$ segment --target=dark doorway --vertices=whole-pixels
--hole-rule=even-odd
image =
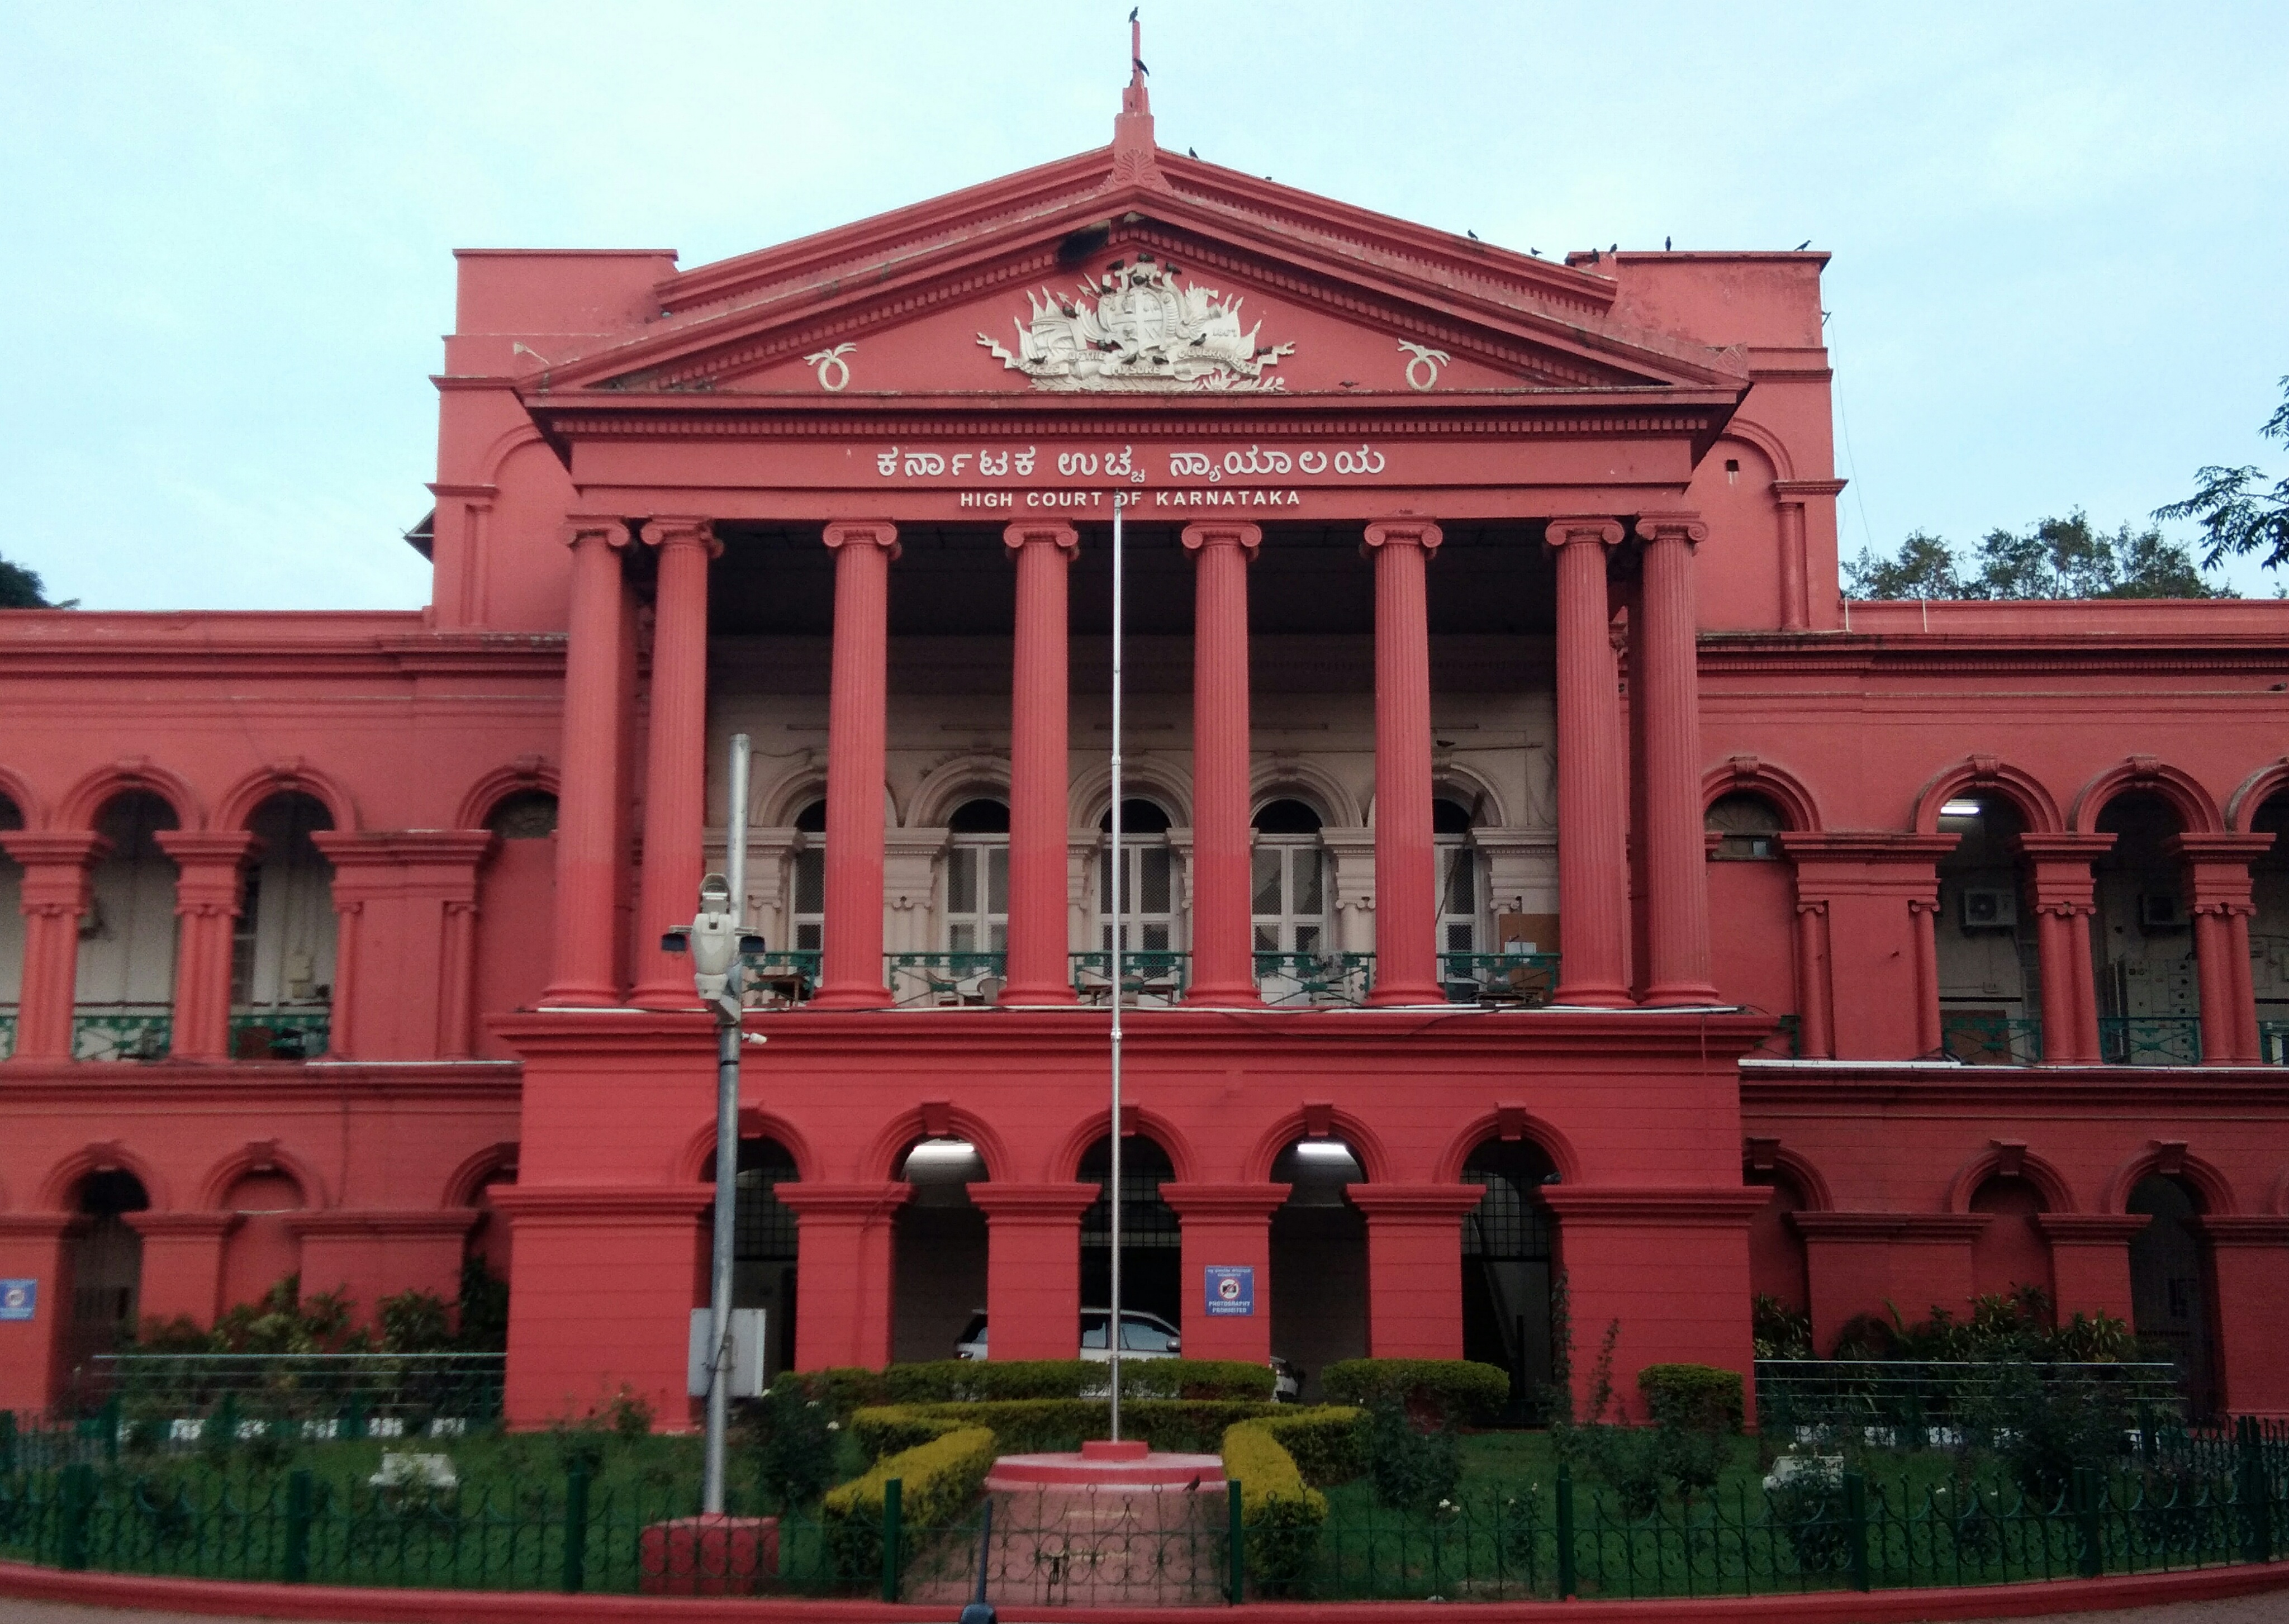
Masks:
[[[2128,1212],[2149,1214],[2152,1221],[2130,1241],[2133,1325],[2138,1337],[2157,1355],[2174,1363],[2193,1417],[2204,1420],[2215,1413],[2216,1389],[2211,1333],[2212,1293],[2208,1259],[2195,1224],[2203,1208],[2196,1190],[2183,1178],[2157,1174],[2141,1180],[2130,1194]]]
[[[758,1136],[739,1141],[736,1179],[732,1307],[766,1311],[766,1380],[794,1365],[798,1232],[794,1212],[777,1199],[777,1187],[799,1178],[792,1154],[776,1140]],[[703,1179],[712,1183],[715,1175],[712,1154],[703,1172]]]
[[[1554,1219],[1539,1198],[1542,1185],[1555,1175],[1554,1165],[1538,1144],[1521,1140],[1491,1140],[1478,1146],[1465,1164],[1462,1179],[1485,1187],[1479,1205],[1464,1219],[1462,1236],[1462,1286],[1465,1358],[1503,1367],[1511,1373],[1511,1413],[1520,1421],[1538,1415],[1552,1375],[1551,1324]]]
[[[94,1356],[112,1354],[135,1333],[139,1321],[142,1249],[140,1234],[126,1222],[124,1214],[147,1210],[150,1204],[146,1189],[132,1174],[116,1168],[90,1173],[81,1182],[75,1207],[84,1221],[68,1245],[73,1289],[67,1363],[74,1389],[87,1393],[95,1373],[89,1362]]]
[[[1171,1159],[1156,1142],[1140,1134],[1129,1134],[1121,1144],[1122,1308],[1156,1314],[1173,1325],[1181,1325],[1181,1237],[1176,1215],[1160,1196],[1160,1182],[1175,1176]],[[1081,1229],[1080,1291],[1083,1308],[1110,1307],[1110,1205],[1104,1193],[1110,1175],[1111,1140],[1105,1136],[1091,1145],[1078,1165],[1080,1180],[1098,1185],[1100,1196],[1083,1214]]]
[[[985,1310],[989,1238],[985,1216],[969,1199],[969,1184],[986,1179],[986,1169],[974,1144],[953,1137],[917,1142],[904,1156],[898,1176],[913,1186],[913,1197],[897,1212],[894,1225],[895,1242],[892,1358],[905,1363],[952,1358],[969,1323]]]
[[[1344,1186],[1365,1180],[1363,1169],[1347,1143],[1333,1138],[1306,1138],[1288,1146],[1273,1163],[1272,1181],[1291,1185],[1290,1194],[1272,1217],[1270,1238],[1272,1351],[1298,1367],[1305,1401],[1320,1397],[1320,1376],[1330,1363],[1368,1355],[1367,1241],[1364,1215],[1348,1199]]]

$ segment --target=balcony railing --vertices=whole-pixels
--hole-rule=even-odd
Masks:
[[[2289,1021],[2261,1021],[2258,1024],[2260,1039],[2259,1056],[2263,1064],[2289,1064]]]
[[[2108,1064],[2149,1066],[2195,1065],[2200,1063],[2202,1050],[2199,1016],[2196,1015],[2102,1017],[2098,1022],[2102,1058]]]
[[[1998,1065],[2033,1065],[2043,1059],[2042,1028],[2040,1019],[2003,1016],[1986,1013],[1942,1011],[1941,1019],[1942,1053],[1969,1064]]]
[[[742,956],[746,988],[750,1007],[767,1008],[788,1007],[803,1003],[818,987],[823,955],[819,950],[783,950]]]
[[[1440,977],[1449,1002],[1530,1007],[1539,1007],[1551,1002],[1559,982],[1559,955],[1541,953],[1523,954],[1446,953],[1440,955]]]
[[[1370,952],[1257,952],[1254,954],[1255,976],[1265,1002],[1279,1006],[1344,1006],[1363,1003],[1373,984],[1375,955]]]
[[[953,1007],[995,1004],[1005,978],[1006,953],[996,951],[896,952],[885,955],[885,978],[896,1004]]]
[[[1123,997],[1142,1007],[1173,1005],[1181,998],[1189,982],[1189,952],[1151,950],[1125,950],[1121,955],[1121,974]],[[1069,954],[1073,983],[1077,994],[1090,1003],[1109,1003],[1112,996],[1113,955],[1108,951],[1086,951]]]
[[[234,1012],[229,1020],[230,1054],[234,1059],[301,1061],[317,1059],[325,1055],[330,1039],[331,1012],[328,1008],[243,1008]]]
[[[14,1006],[0,1008],[0,1059],[12,1058],[14,1053],[17,1022],[17,1012]]]
[[[166,1057],[171,1042],[171,1010],[164,1006],[124,1005],[82,1008],[75,1014],[73,1058],[81,1061],[151,1061]]]

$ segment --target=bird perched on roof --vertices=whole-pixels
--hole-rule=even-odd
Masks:
[[[1672,239],[1665,235],[1664,240],[1664,251],[1671,251],[1672,244]]]
[[[1196,159],[1200,156],[1194,148],[1188,147],[1187,151],[1188,156]]]
[[[1133,65],[1137,73],[1149,76],[1149,69],[1140,58],[1132,57]]]
[[[1611,253],[1619,251],[1617,241],[1609,247],[1608,252]]]
[[[1128,20],[1133,23],[1138,20],[1140,8],[1133,7]]]
[[[1808,248],[1811,239],[1807,238],[1798,245],[1796,251],[1802,251]]]
[[[1471,240],[1477,241],[1481,241],[1475,230],[1466,228],[1466,235]]]

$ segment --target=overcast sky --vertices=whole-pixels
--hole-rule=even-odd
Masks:
[[[1018,4],[550,4],[123,5],[20,0],[0,11],[0,297],[14,314],[13,377],[0,406],[0,471],[13,511],[0,551],[92,608],[414,607],[427,599],[427,569],[398,537],[429,505],[440,334],[451,323],[454,246],[672,247],[694,267],[1105,143],[1125,72],[1127,0]],[[2109,528],[2185,494],[2203,462],[2284,462],[2256,436],[2289,370],[2289,5],[1964,6],[1220,4],[1144,0],[1147,59],[1161,144],[1373,209],[1547,254],[1599,246],[1827,250],[1846,553],[1924,528],[1958,541],[2079,506]],[[2245,564],[2237,582],[2269,594],[2274,577]]]

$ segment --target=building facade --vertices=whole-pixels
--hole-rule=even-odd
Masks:
[[[1127,885],[1126,1280],[1197,1357],[1474,1356],[1546,1378],[1560,1304],[1585,1357],[1614,1326],[1618,1376],[1664,1359],[1748,1367],[1755,1294],[1807,1313],[1823,1349],[1852,1317],[2028,1286],[2165,1341],[2204,1408],[2289,1415],[2289,606],[2268,602],[1855,603],[1840,601],[1818,253],[1584,253],[1558,264],[1380,217],[1157,148],[1139,82],[1107,147],[831,233],[684,272],[666,252],[465,252],[441,390],[431,606],[413,613],[0,616],[0,1278],[34,1283],[28,1313],[0,1320],[0,1405],[44,1405],[139,1320],[213,1318],[290,1273],[356,1299],[454,1287],[472,1251],[510,1278],[509,1413],[535,1425],[629,1386],[681,1421],[688,1310],[703,1300],[714,1169],[712,1026],[660,940],[723,856],[727,738],[754,740],[746,918],[758,935],[741,1122],[738,1296],[771,1310],[778,1367],[945,1357],[983,1316],[991,1357],[1068,1357],[1105,1283],[1112,865]],[[1111,521],[1123,504],[1125,838],[1110,849]],[[1233,1270],[1252,1312],[1214,1311]]]

